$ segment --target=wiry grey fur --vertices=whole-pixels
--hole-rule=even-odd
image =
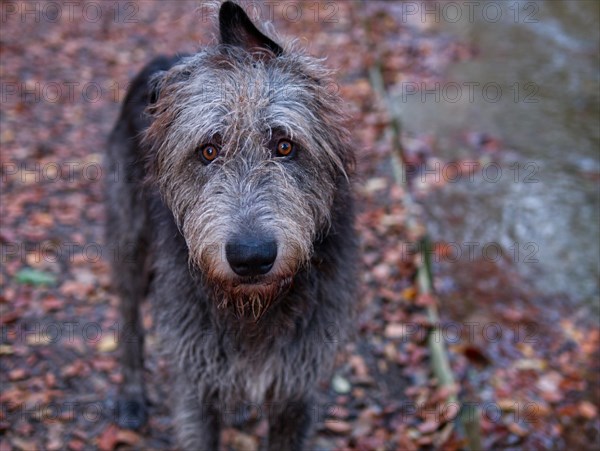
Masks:
[[[269,449],[301,449],[314,419],[311,403],[316,382],[327,375],[334,356],[349,331],[354,304],[356,247],[350,181],[353,157],[338,97],[332,92],[333,80],[317,59],[281,48],[255,28],[238,6],[226,1],[220,10],[221,43],[189,57],[156,59],[134,80],[110,140],[107,168],[120,176],[108,185],[108,240],[119,249],[128,249],[113,262],[114,281],[121,298],[123,318],[129,327],[122,343],[124,378],[119,406],[119,424],[139,428],[145,421],[142,348],[143,334],[137,306],[149,290],[162,345],[172,365],[175,425],[182,449],[213,449],[218,445],[220,425],[245,404],[264,405],[270,421]],[[225,246],[234,236],[246,236],[273,237],[277,244],[277,257],[268,273],[250,277],[239,277],[229,264]],[[277,157],[272,148],[280,137],[292,141],[296,149],[292,158]],[[219,156],[209,164],[200,160],[199,149],[206,143],[218,144]]]

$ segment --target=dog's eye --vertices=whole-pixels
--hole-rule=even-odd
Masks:
[[[216,146],[212,144],[206,144],[200,148],[200,153],[202,158],[205,163],[206,164],[207,164],[213,161],[218,155],[218,150]]]
[[[292,142],[288,140],[284,139],[280,139],[278,143],[276,148],[277,156],[283,157],[287,157],[291,156],[294,150],[294,146]]]

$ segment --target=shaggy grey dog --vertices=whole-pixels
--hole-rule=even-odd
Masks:
[[[108,145],[108,170],[116,176],[107,187],[108,242],[121,251],[113,263],[113,280],[121,300],[121,313],[126,326],[121,342],[124,381],[120,390],[117,420],[121,426],[138,428],[147,420],[143,377],[143,334],[138,305],[147,294],[151,298],[159,337],[171,365],[174,418],[179,444],[185,449],[218,449],[220,426],[247,405],[262,406],[269,419],[269,449],[302,449],[315,418],[312,404],[316,381],[327,376],[337,350],[352,326],[357,253],[350,179],[354,157],[344,123],[340,100],[331,88],[333,81],[319,61],[296,50],[285,49],[257,29],[241,7],[225,1],[219,11],[220,42],[192,56],[154,59],[133,81]]]

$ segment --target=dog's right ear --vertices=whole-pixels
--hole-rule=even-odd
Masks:
[[[221,42],[223,44],[240,47],[251,53],[268,50],[276,56],[283,54],[283,48],[259,31],[242,8],[234,2],[227,1],[222,4],[219,13],[219,23]]]

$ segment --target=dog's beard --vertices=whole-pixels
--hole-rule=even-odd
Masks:
[[[257,323],[273,305],[288,292],[292,284],[293,278],[289,276],[277,278],[270,277],[266,280],[260,281],[256,283],[243,283],[239,282],[227,283],[220,283],[216,284],[208,282],[214,298],[217,303],[217,308],[221,310],[227,310],[233,313],[239,320],[249,319]]]
[[[211,294],[212,300],[217,310],[230,313],[241,321],[258,322],[272,306],[288,293],[298,272],[307,266],[305,254],[313,248],[304,249],[299,246],[289,246],[278,256],[273,269],[268,274],[249,277],[237,277],[225,263],[226,259],[222,246],[217,244],[209,245],[203,241],[203,246],[191,250],[189,256],[189,263],[191,267],[196,268],[201,277],[202,282],[207,292]],[[219,253],[213,250],[219,248]]]

